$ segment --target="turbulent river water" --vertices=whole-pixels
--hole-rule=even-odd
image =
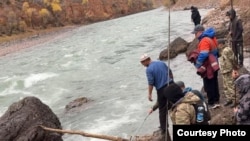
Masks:
[[[18,101],[27,96],[34,96],[39,98],[43,102],[48,105],[59,118],[64,129],[71,130],[78,130],[91,133],[104,134],[114,136],[127,137],[134,134],[138,130],[138,135],[150,134],[159,128],[158,111],[150,115],[144,123],[141,129],[137,130],[144,120],[147,115],[148,109],[153,105],[156,100],[156,92],[154,89],[154,102],[149,102],[147,98],[147,83],[145,73],[145,68],[140,64],[139,59],[143,53],[149,54],[153,60],[157,59],[161,51],[167,47],[169,34],[168,30],[169,14],[163,7],[157,9],[127,16],[107,21],[100,22],[89,25],[82,26],[66,33],[62,36],[56,37],[50,41],[35,45],[31,48],[25,49],[18,52],[7,55],[0,58],[0,114],[2,115],[12,103]],[[184,81],[187,85],[199,90],[202,86],[202,82],[200,77],[195,73],[194,66],[187,61],[184,54],[180,54],[175,58],[170,60],[170,66],[173,71],[175,79]],[[190,19],[191,11],[172,11],[170,17],[170,41],[179,36],[190,42],[195,36],[190,33],[194,26]],[[65,112],[65,107],[69,102],[80,97],[86,97],[91,100],[81,110]],[[66,141],[92,141],[101,139],[89,138],[77,135],[71,135],[65,134],[62,138]],[[200,12],[202,16],[209,11],[201,8]]]

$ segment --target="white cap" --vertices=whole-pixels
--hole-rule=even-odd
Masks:
[[[140,59],[141,62],[147,60],[149,58],[150,58],[147,54],[143,54]]]

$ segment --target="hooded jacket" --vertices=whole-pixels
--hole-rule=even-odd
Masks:
[[[246,74],[239,76],[234,82],[236,86],[239,90],[239,91],[241,98],[240,98],[238,110],[235,114],[237,120],[237,124],[250,125],[250,74]]]
[[[242,36],[243,30],[242,21],[236,17],[236,11],[233,9],[231,9],[231,10],[227,12],[228,16],[230,16],[230,21],[228,30],[229,30],[230,33],[231,31],[231,35],[232,41],[243,41],[243,34]]]
[[[195,110],[192,104],[195,104],[199,102],[200,100],[200,98],[198,96],[191,92],[188,92],[185,96],[180,99],[174,104],[170,110],[170,116],[172,121],[174,125],[186,125],[195,124],[196,120],[196,115]]]
[[[217,46],[218,46],[217,40],[215,36],[215,30],[213,28],[209,28],[203,32],[198,38],[199,42],[198,47],[199,54],[196,61],[195,66],[197,68],[201,67],[201,66],[207,58],[208,58],[209,54],[213,54],[216,58],[216,59],[218,63],[218,56],[219,54]]]

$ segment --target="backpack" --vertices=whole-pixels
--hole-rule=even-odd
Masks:
[[[210,111],[204,97],[200,91],[196,90],[191,90],[192,93],[196,95],[200,98],[200,101],[198,103],[194,104],[192,104],[195,110],[196,118],[196,123],[194,124],[206,125],[210,122],[207,121],[211,120],[211,116]]]
[[[200,125],[207,125],[209,124],[209,120],[211,120],[211,117],[209,109],[207,103],[204,101],[201,100],[195,104],[192,104],[195,110],[196,117],[196,121],[195,124]]]

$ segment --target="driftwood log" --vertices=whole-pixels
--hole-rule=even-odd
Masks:
[[[89,133],[81,131],[66,130],[58,129],[51,128],[43,126],[39,126],[41,127],[45,130],[59,133],[75,134],[80,135],[87,137],[97,138],[102,139],[113,141],[129,141],[128,139],[124,139],[120,137],[118,137],[106,135],[97,134]]]

